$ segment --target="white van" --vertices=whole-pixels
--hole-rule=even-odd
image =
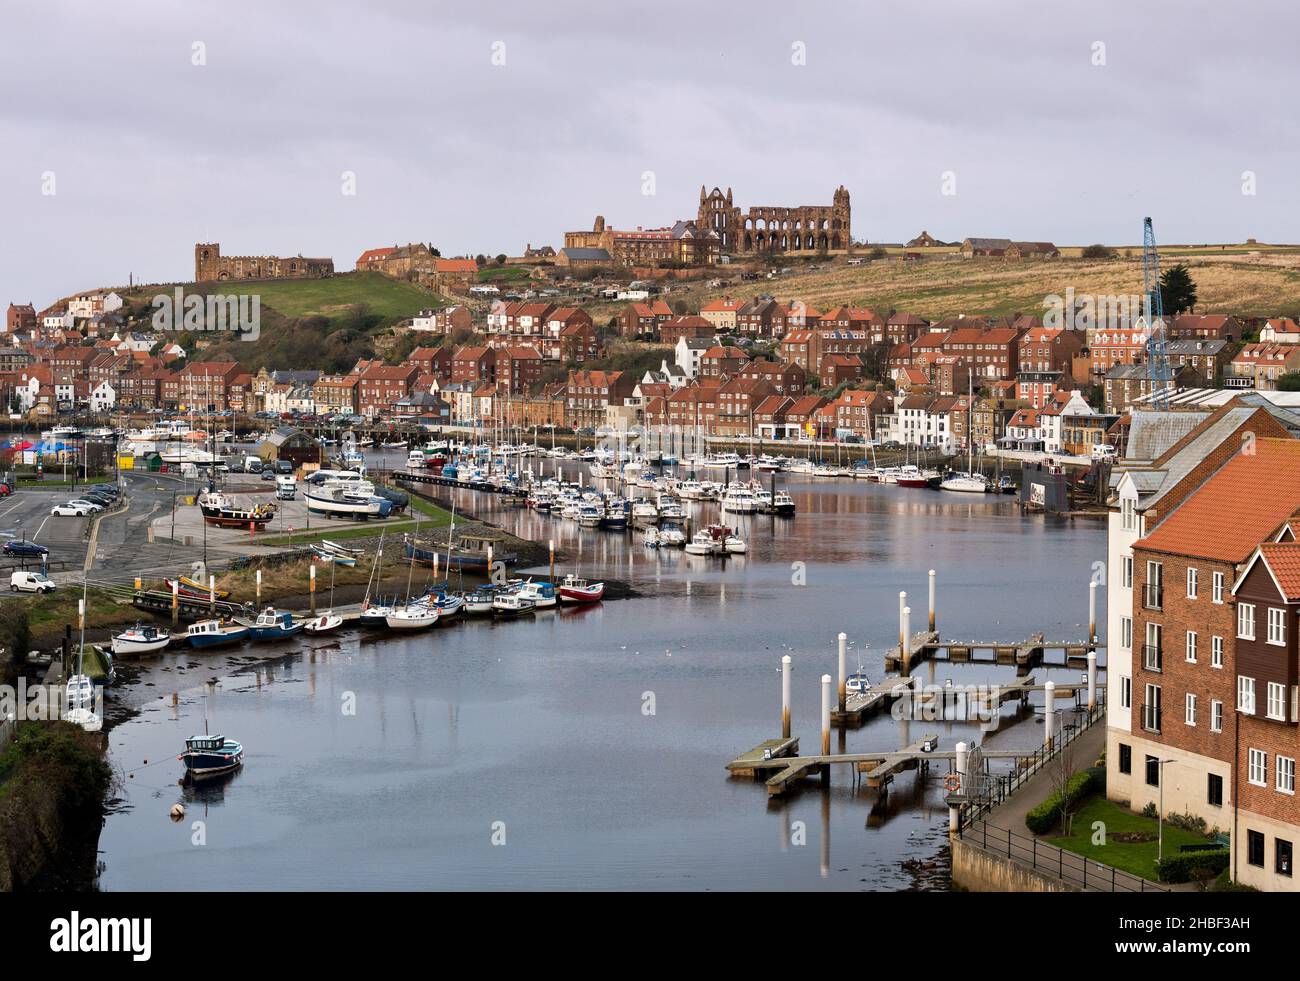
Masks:
[[[27,592],[46,593],[51,592],[56,588],[56,584],[49,578],[41,573],[26,571],[14,571],[11,576],[11,590],[15,592]]]
[[[1105,443],[1099,443],[1093,445],[1091,449],[1091,456],[1093,460],[1114,460],[1116,457],[1116,450],[1113,445]]]

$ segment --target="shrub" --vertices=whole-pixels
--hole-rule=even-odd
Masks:
[[[1053,830],[1059,825],[1062,812],[1062,797],[1060,793],[1054,792],[1026,814],[1026,825],[1034,834],[1043,834]],[[1095,777],[1092,772],[1084,771],[1072,776],[1066,786],[1066,798],[1072,806],[1092,792]]]
[[[1165,817],[1165,821],[1172,826],[1182,828],[1191,832],[1204,835],[1208,832],[1207,823],[1204,818],[1186,812],[1182,814],[1171,814]]]
[[[1170,883],[1184,883],[1195,880],[1206,880],[1214,878],[1228,868],[1229,860],[1229,853],[1225,848],[1220,850],[1183,853],[1165,858],[1156,863],[1159,881]]]
[[[1110,259],[1116,257],[1116,251],[1102,244],[1094,244],[1086,247],[1082,250],[1082,258],[1089,259]]]
[[[1148,818],[1157,818],[1158,814],[1157,808],[1154,802],[1148,802],[1141,811],[1141,815]]]

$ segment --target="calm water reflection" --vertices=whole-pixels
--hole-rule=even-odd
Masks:
[[[556,539],[588,575],[630,578],[644,595],[593,609],[542,613],[534,622],[449,624],[421,637],[308,639],[276,661],[249,668],[232,655],[229,675],[209,690],[182,687],[179,707],[160,697],[110,734],[114,763],[133,774],[101,837],[104,889],[577,889],[900,889],[914,886],[903,860],[935,858],[944,839],[941,769],[921,786],[912,772],[901,775],[887,797],[852,789],[839,771],[827,795],[814,787],[771,805],[761,785],[725,777],[724,762],[779,731],[779,657],[794,654],[794,727],[806,750],[818,747],[819,676],[834,669],[836,632],[850,634],[852,666],[882,676],[880,652],[897,639],[897,592],[908,589],[918,627],[925,617],[927,568],[939,570],[939,626],[946,637],[1014,639],[1042,629],[1050,636],[1083,637],[1091,563],[1105,553],[1101,525],[1022,517],[1008,498],[970,498],[839,481],[787,484],[800,509],[796,519],[741,518],[750,553],[727,562],[646,550],[629,536],[593,531],[462,493],[461,505],[526,537]],[[205,706],[212,728],[244,741],[247,765],[226,783],[189,798],[175,784],[184,736],[203,731]],[[938,664],[917,669],[926,680],[976,683],[1011,678],[1007,668]],[[899,746],[899,723],[880,717],[839,741],[850,751]],[[1027,720],[992,733],[985,746],[1033,746],[1042,723]],[[910,738],[935,731],[944,748],[978,733],[972,724],[915,722]],[[160,693],[185,684],[173,670],[152,674]],[[172,823],[167,809],[186,799],[186,820]],[[695,520],[715,517],[716,505],[698,505]],[[204,821],[205,844],[196,845],[195,821]],[[1073,669],[1050,672],[1058,680],[1078,678]],[[801,562],[806,585],[792,585]]]

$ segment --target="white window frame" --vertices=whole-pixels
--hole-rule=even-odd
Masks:
[[[1212,575],[1212,587],[1211,602],[1217,604],[1223,604],[1224,600],[1224,573],[1215,571]]]
[[[1287,693],[1285,685],[1271,681],[1267,683],[1266,698],[1267,718],[1280,721],[1286,721],[1286,705]]]
[[[1246,714],[1255,715],[1255,678],[1239,675],[1237,679],[1237,710]]]
[[[1185,641],[1185,653],[1186,661],[1193,664],[1197,663],[1198,645],[1198,636],[1196,631],[1187,631]]]
[[[1131,531],[1136,530],[1136,501],[1132,498],[1121,498],[1121,517],[1122,529],[1126,531]]]
[[[1212,636],[1211,661],[1211,667],[1218,669],[1222,669],[1224,665],[1224,637],[1215,635],[1217,636]]]
[[[1222,732],[1223,716],[1223,702],[1219,700],[1211,700],[1210,725],[1211,732]]]
[[[1163,711],[1161,686],[1148,683],[1145,687],[1142,725],[1144,730],[1154,732],[1161,732],[1161,718]]]
[[[1185,725],[1196,727],[1196,712],[1197,696],[1193,693],[1187,693],[1185,696]]]
[[[1129,555],[1122,556],[1122,576],[1121,583],[1123,588],[1131,589],[1133,584],[1133,572],[1134,568],[1133,557]]]
[[[1267,753],[1262,750],[1251,748],[1248,751],[1248,782],[1254,785],[1263,787],[1267,787]]]
[[[1275,758],[1275,784],[1277,791],[1294,797],[1295,791],[1295,759],[1277,754]]]
[[[1198,593],[1198,570],[1194,567],[1189,567],[1186,571],[1187,585],[1187,593],[1186,598],[1192,600],[1197,599]]]
[[[1286,610],[1282,608],[1267,607],[1267,643],[1274,646],[1286,646]]]
[[[1255,620],[1255,604],[1239,603],[1237,611],[1237,635],[1238,639],[1255,640],[1254,624]]]
[[[1132,650],[1132,643],[1133,627],[1132,618],[1128,616],[1122,616],[1120,619],[1120,645],[1123,649]]]
[[[1122,708],[1131,708],[1132,698],[1132,680],[1130,676],[1121,676],[1120,681],[1120,703]]]

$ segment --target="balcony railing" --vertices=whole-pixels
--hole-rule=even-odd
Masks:
[[[1159,611],[1163,609],[1163,586],[1159,583],[1146,583],[1144,587],[1144,604],[1145,608]]]
[[[1161,645],[1154,645],[1144,644],[1142,649],[1143,653],[1143,665],[1146,670],[1161,672],[1163,668],[1163,653]]]
[[[1142,725],[1144,730],[1155,733],[1161,732],[1161,708],[1159,703],[1150,704],[1145,702],[1141,707],[1142,713]]]

